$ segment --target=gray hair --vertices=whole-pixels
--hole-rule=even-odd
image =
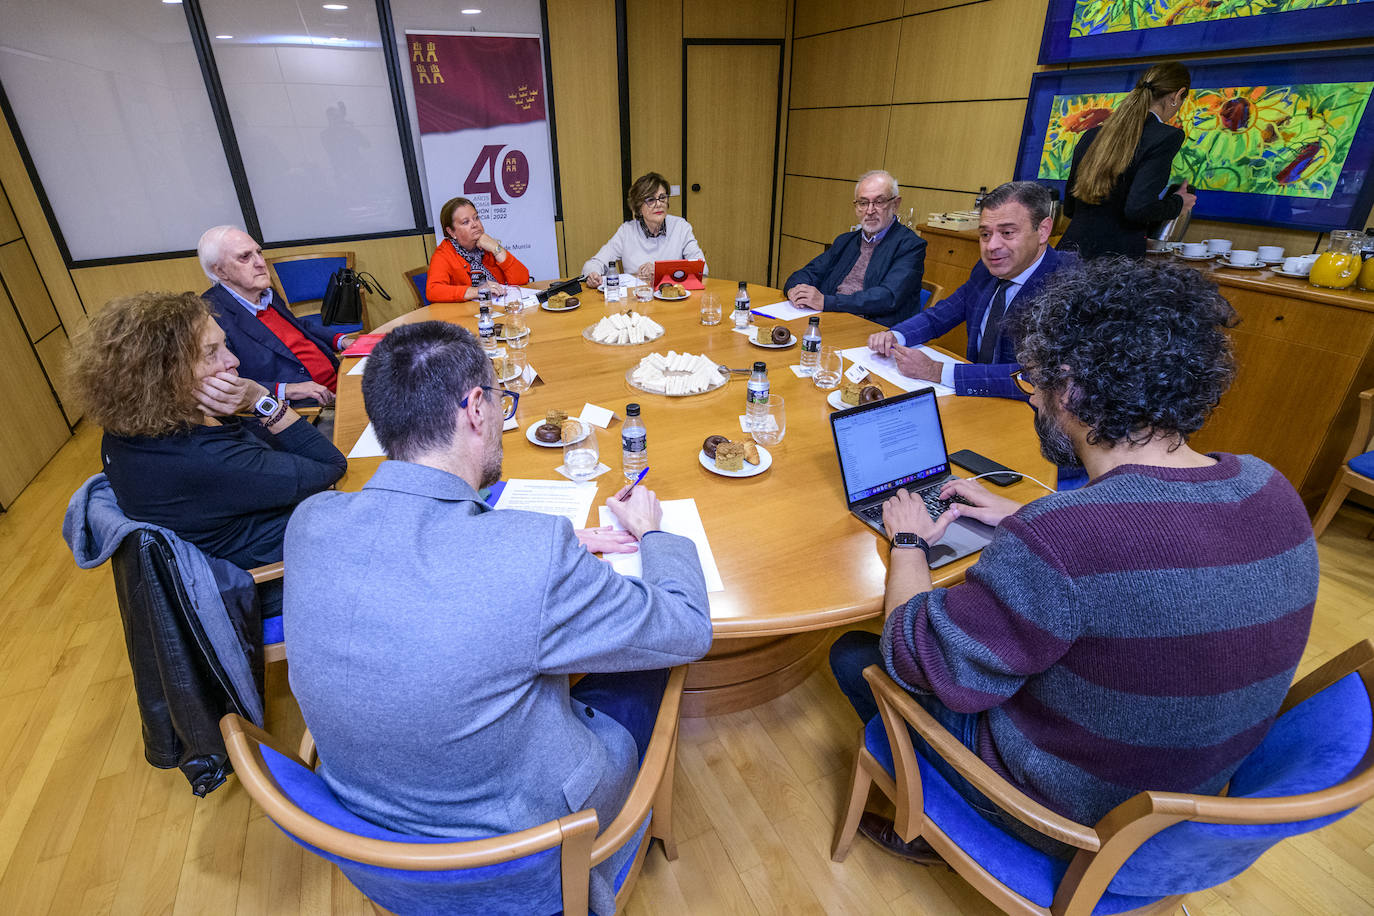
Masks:
[[[1051,216],[1053,197],[1051,192],[1048,188],[1033,181],[1024,180],[1003,183],[995,188],[983,198],[982,209],[994,209],[1014,201],[1026,208],[1031,218],[1031,225],[1033,229],[1037,228],[1043,221]]]
[[[210,228],[203,233],[197,245],[197,254],[201,268],[208,278],[214,283],[220,282],[219,277],[214,273],[214,269],[224,258],[223,245],[224,238],[230,231],[244,231],[233,225],[221,225]]]
[[[857,197],[859,187],[867,180],[874,177],[880,177],[886,180],[888,194],[893,197],[901,196],[898,183],[894,176],[885,170],[877,169],[879,170],[871,170],[863,174],[856,182],[855,191]]]

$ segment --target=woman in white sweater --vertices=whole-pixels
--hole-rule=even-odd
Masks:
[[[582,271],[591,287],[599,287],[610,263],[618,258],[625,272],[634,274],[647,283],[653,279],[654,261],[705,259],[690,224],[685,219],[667,214],[670,187],[666,178],[657,172],[650,172],[635,180],[627,194],[627,203],[635,218],[622,224],[602,248],[582,266]]]

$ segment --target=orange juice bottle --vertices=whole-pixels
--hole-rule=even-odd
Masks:
[[[1353,285],[1361,270],[1361,255],[1362,233],[1348,230],[1331,231],[1327,250],[1320,255],[1312,267],[1309,279],[1311,285],[1342,290]]]
[[[1364,260],[1357,283],[1360,289],[1370,291],[1374,291],[1374,256]]]

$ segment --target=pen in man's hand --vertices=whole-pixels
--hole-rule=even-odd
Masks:
[[[619,497],[619,501],[627,501],[636,486],[642,481],[649,471],[649,467],[647,465],[639,474],[622,496]]]

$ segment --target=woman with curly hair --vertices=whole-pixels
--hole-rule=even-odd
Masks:
[[[224,332],[214,320],[207,302],[191,293],[146,292],[112,301],[93,316],[87,330],[74,341],[70,380],[89,418],[103,427],[102,463],[121,510],[129,518],[167,528],[206,553],[246,569],[281,560],[283,536],[293,507],[304,498],[332,486],[345,472],[348,462],[333,444],[259,383],[237,375],[238,360],[226,346]]]
[[[1178,112],[1190,88],[1190,72],[1180,63],[1171,61],[1153,65],[1101,125],[1085,131],[1075,147],[1067,189],[1065,214],[1073,219],[1058,247],[1065,250],[1076,249],[1084,259],[1117,253],[1138,258],[1146,254],[1146,235],[1152,225],[1190,211],[1197,198],[1185,184],[1174,193],[1162,196],[1170,176],[1172,163],[1186,136],[1182,130],[1167,124]]]

